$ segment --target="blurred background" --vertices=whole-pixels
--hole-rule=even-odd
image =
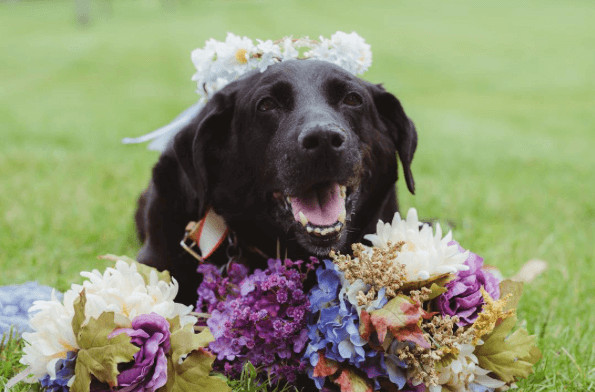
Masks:
[[[545,358],[524,390],[582,390],[593,385],[593,265],[595,230],[595,150],[595,3],[591,1],[436,1],[266,0],[72,0],[20,1],[0,1],[0,286],[34,280],[65,291],[82,270],[106,266],[95,257],[106,252],[134,256],[139,248],[132,223],[136,199],[147,183],[158,154],[140,145],[120,145],[122,137],[140,135],[163,125],[197,100],[189,52],[212,37],[223,41],[227,31],[253,38],[276,39],[285,36],[329,36],[337,30],[360,33],[373,48],[373,65],[363,78],[380,84],[398,96],[419,130],[419,145],[413,164],[417,195],[409,196],[403,183],[398,187],[402,211],[415,206],[423,217],[452,221],[456,239],[510,276],[525,262],[535,257],[549,262],[548,273],[528,286],[519,311],[530,331],[540,335]]]

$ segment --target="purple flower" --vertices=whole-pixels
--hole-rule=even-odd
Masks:
[[[121,371],[117,378],[119,386],[118,390],[122,392],[153,392],[167,383],[167,362],[166,355],[170,349],[170,325],[166,319],[155,313],[138,315],[132,322],[132,328],[126,328],[118,329],[111,333],[110,337],[125,333],[132,338],[130,342],[141,349],[134,356],[134,363]]]
[[[198,271],[204,274],[204,279],[198,289],[200,310],[212,313],[207,323],[215,339],[209,346],[209,350],[217,355],[213,368],[231,377],[238,376],[246,362],[251,362],[255,367],[263,369],[275,380],[284,379],[290,382],[295,381],[297,374],[304,372],[306,366],[302,356],[308,337],[306,325],[309,305],[309,300],[302,290],[307,271],[314,269],[310,264],[306,264],[306,272],[302,272],[302,262],[287,260],[269,260],[267,270],[257,270],[249,276],[245,267],[235,263],[229,264],[225,278],[217,268],[203,264]]]
[[[482,286],[490,295],[493,299],[498,299],[500,296],[498,279],[489,272],[482,269],[483,265],[483,258],[469,251],[469,256],[465,262],[470,270],[458,272],[455,279],[446,284],[447,291],[436,299],[436,303],[440,312],[445,315],[454,316],[458,316],[459,320],[458,325],[462,327],[472,324],[477,318],[483,306],[484,300],[480,290]],[[459,247],[462,253],[465,250]]]

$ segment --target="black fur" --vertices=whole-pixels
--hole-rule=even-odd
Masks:
[[[282,254],[295,260],[313,255],[323,257],[332,249],[349,252],[349,244],[360,241],[365,233],[374,232],[377,219],[390,220],[397,209],[395,186],[397,178],[397,153],[402,163],[408,188],[413,193],[415,187],[410,165],[418,142],[414,125],[406,115],[398,99],[378,85],[370,84],[329,63],[310,60],[296,60],[275,64],[262,73],[255,72],[227,86],[211,98],[200,114],[178,134],[154,167],[152,181],[140,198],[136,218],[137,228],[143,245],[138,256],[139,261],[171,272],[180,284],[179,301],[194,305],[199,278],[196,272],[197,262],[179,246],[187,221],[200,219],[210,206],[223,217],[238,239],[243,261],[252,267],[266,267],[266,260],[262,253],[275,258],[280,242]],[[344,230],[333,239],[323,240],[308,234],[278,200],[278,195],[294,195],[325,183],[339,183],[348,186],[347,217]],[[208,261],[221,265],[229,261],[223,246]]]

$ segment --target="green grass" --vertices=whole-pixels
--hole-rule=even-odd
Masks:
[[[25,366],[20,364],[19,360],[22,354],[22,349],[24,345],[24,341],[15,333],[12,330],[3,335],[0,335],[0,389],[4,390],[4,387],[7,381],[18,374]],[[39,384],[31,385],[23,383],[20,383],[11,389],[11,392],[35,392],[39,391]]]
[[[91,23],[86,29],[75,24],[73,3],[53,0],[0,3],[0,285],[36,280],[63,290],[79,279],[78,271],[104,266],[95,256],[106,253],[134,255],[138,249],[132,224],[136,198],[147,182],[157,155],[141,146],[120,146],[121,137],[141,134],[162,125],[196,100],[189,52],[210,37],[222,39],[227,31],[265,39],[289,35],[329,35],[336,30],[357,31],[373,46],[374,64],[365,77],[372,82],[384,82],[388,89],[398,95],[419,129],[419,146],[413,165],[418,195],[408,196],[402,183],[399,189],[402,210],[415,205],[423,216],[449,219],[455,223],[455,238],[510,276],[531,257],[546,260],[551,268],[527,287],[518,312],[529,330],[538,335],[543,357],[531,379],[519,383],[523,391],[586,391],[594,388],[594,298],[595,180],[595,50],[595,4],[591,0],[559,2],[549,0],[481,2],[456,0],[445,2],[350,1],[346,0],[259,1],[239,0],[180,2],[166,9],[157,1],[114,1],[111,15],[96,2]]]

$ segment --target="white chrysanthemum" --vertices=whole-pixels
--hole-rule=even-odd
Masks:
[[[71,324],[74,313],[72,303],[62,303],[53,293],[50,301],[36,301],[29,310],[32,315],[30,319],[30,327],[35,332],[23,333],[23,338],[29,343],[23,348],[24,354],[19,362],[31,367],[32,374],[39,378],[47,374],[55,379],[55,366],[57,361],[66,357],[67,352],[72,351],[78,348]]]
[[[442,392],[443,390],[451,392],[465,392],[471,390],[470,385],[477,384],[489,388],[499,388],[505,385],[505,382],[491,378],[487,375],[489,372],[479,366],[477,357],[473,354],[474,346],[467,344],[463,344],[458,347],[460,352],[457,358],[450,363],[447,367],[441,368],[438,372],[438,385],[429,386],[429,392]]]
[[[147,314],[154,312],[166,318],[180,317],[182,325],[197,322],[191,314],[193,307],[173,302],[178,290],[178,284],[173,278],[171,284],[159,279],[156,270],[151,271],[149,284],[145,284],[143,277],[137,271],[136,265],[119,260],[114,268],[108,268],[102,273],[97,270],[90,272],[82,272],[81,276],[88,278],[82,285],[72,285],[71,289],[65,293],[65,300],[71,296],[75,298],[85,288],[87,303],[85,311],[86,321],[91,317],[95,318],[105,311],[111,311],[124,316],[131,320],[141,314]]]
[[[37,312],[32,316],[31,323],[34,332],[22,334],[27,343],[21,363],[31,366],[33,374],[39,378],[47,374],[55,378],[55,361],[66,357],[67,352],[78,348],[72,329],[71,322],[74,315],[74,303],[84,288],[86,294],[85,323],[92,317],[97,318],[104,312],[115,312],[117,320],[127,320],[127,324],[139,315],[153,312],[170,319],[179,316],[182,325],[195,324],[196,318],[191,315],[192,307],[173,302],[179,287],[175,280],[169,283],[159,279],[156,270],[151,271],[147,285],[142,275],[138,273],[136,265],[118,260],[114,268],[108,268],[102,273],[96,270],[89,272],[81,272],[82,276],[88,279],[81,285],[74,284],[64,295],[63,303],[54,298],[50,301],[36,301],[30,312]]]
[[[408,281],[426,280],[447,273],[453,273],[469,269],[464,263],[468,256],[468,252],[460,253],[457,243],[451,243],[453,233],[449,232],[443,239],[441,227],[437,223],[435,235],[430,225],[419,222],[416,210],[412,208],[408,211],[407,220],[402,220],[399,213],[395,213],[392,224],[379,221],[376,234],[366,235],[364,238],[372,242],[375,247],[388,248],[388,242],[395,244],[401,241],[405,242],[395,261],[405,266]]]

